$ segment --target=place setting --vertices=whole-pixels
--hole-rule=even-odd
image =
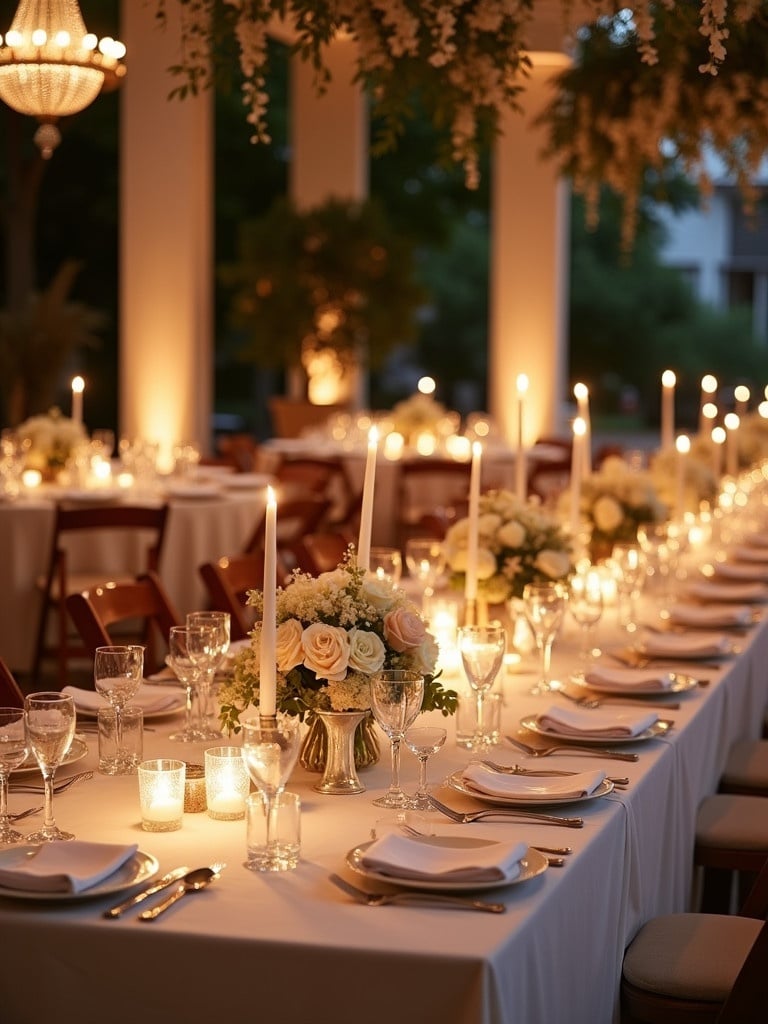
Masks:
[[[569,678],[570,683],[589,698],[595,694],[606,703],[612,699],[629,702],[637,702],[649,706],[648,698],[664,698],[657,706],[671,710],[680,706],[667,701],[666,696],[685,693],[696,689],[698,682],[696,678],[687,674],[674,671],[596,665],[587,671],[574,673]],[[567,692],[561,687],[556,691],[566,696]]]
[[[632,644],[625,647],[613,649],[605,653],[631,667],[644,668],[656,663],[675,662],[710,662],[723,657],[729,657],[739,653],[739,648],[730,637],[720,632],[705,631],[657,632],[645,629]]]
[[[609,709],[598,708],[586,710],[580,708],[552,705],[543,712],[523,717],[520,722],[522,728],[547,739],[562,740],[577,744],[602,744],[608,741],[613,745],[640,742],[665,736],[675,726],[673,721],[661,718],[652,710],[613,707]]]
[[[551,806],[565,805],[598,799],[613,792],[614,784],[602,770],[556,773],[538,772],[520,772],[518,766],[503,766],[487,760],[470,762],[467,766],[452,773],[444,783],[454,791],[488,804],[502,807]]]

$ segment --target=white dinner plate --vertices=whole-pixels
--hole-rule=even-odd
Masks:
[[[87,755],[88,751],[88,745],[82,740],[76,737],[73,740],[68,752],[59,767],[61,767],[75,763],[79,761]],[[41,772],[36,758],[30,753],[20,767],[14,770],[14,774],[32,772]],[[60,779],[57,781],[64,781]]]
[[[620,695],[629,699],[647,697],[663,697],[669,694],[678,694],[694,689],[698,686],[698,680],[694,677],[679,673],[670,673],[672,680],[670,686],[663,688],[649,686],[645,688],[638,686],[629,687],[607,682],[587,682],[582,673],[576,673],[569,678],[576,685],[587,690],[615,695]]]
[[[542,728],[538,723],[535,716],[526,716],[520,721],[521,726],[546,738],[579,745],[584,744],[606,746],[629,743],[640,742],[666,735],[673,727],[674,723],[666,720],[659,720],[647,729],[634,736],[612,736],[608,735],[592,736],[557,731]]]
[[[255,473],[237,473],[222,480],[221,484],[228,489],[237,490],[250,490],[262,488],[274,483],[274,478],[271,474]]]
[[[520,870],[515,878],[471,883],[405,878],[368,869],[362,863],[362,859],[371,842],[366,842],[354,848],[347,854],[346,863],[354,872],[370,880],[406,888],[427,891],[475,891],[498,888],[530,880],[548,869],[548,858],[530,846],[520,862]],[[463,847],[479,844],[486,845],[489,840],[481,840],[476,837],[442,836],[425,836],[422,841],[435,843],[442,846]]]
[[[139,850],[117,870],[100,882],[79,892],[42,892],[38,890],[27,890],[0,886],[0,896],[19,899],[45,901],[74,901],[116,894],[136,886],[145,884],[158,873],[159,863],[155,857]],[[19,845],[0,852],[0,866],[13,866],[18,862],[20,854],[24,855],[34,847]]]
[[[176,715],[186,707],[186,690],[181,688],[177,698],[166,706],[155,709],[145,709],[138,705],[129,705],[139,707],[143,712],[143,719],[147,721]],[[76,710],[78,718],[93,720],[97,719],[98,709],[80,706],[76,702]],[[157,680],[156,685],[174,685],[173,680]],[[104,707],[110,706],[105,701]],[[149,686],[153,686],[150,681]]]
[[[450,775],[446,781],[451,788],[463,794],[493,805],[522,807],[529,806],[546,806],[576,803],[600,798],[609,794],[614,788],[614,784],[607,779],[603,780],[593,792],[587,795],[573,796],[531,796],[491,794],[470,785],[463,780],[461,768]],[[542,776],[542,782],[547,781]]]

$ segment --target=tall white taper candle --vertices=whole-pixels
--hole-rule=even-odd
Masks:
[[[477,577],[479,536],[478,532],[479,522],[479,507],[481,472],[482,446],[479,441],[474,441],[472,447],[472,459],[471,468],[468,517],[469,521],[467,559],[465,578],[465,598],[466,602],[475,601],[477,597]]]
[[[369,431],[360,524],[357,557],[357,563],[359,567],[367,571],[369,569],[375,480],[376,465],[378,446],[378,429],[373,425]]]
[[[276,591],[277,587],[276,572],[276,526],[277,506],[275,493],[272,487],[268,487],[265,518],[264,555],[263,606],[260,654],[259,710],[261,715],[271,716],[276,714]]]
[[[524,374],[519,374],[516,381],[517,389],[517,430],[516,473],[516,494],[519,500],[526,501],[527,497],[527,470],[526,455],[524,443],[524,412],[525,398],[529,385],[529,377]]]

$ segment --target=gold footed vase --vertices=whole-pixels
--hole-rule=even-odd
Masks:
[[[309,771],[322,772],[322,779],[313,787],[316,791],[330,795],[349,795],[365,792],[365,787],[357,775],[357,770],[376,763],[379,758],[379,747],[372,717],[369,711],[350,711],[346,712],[316,711],[302,745],[299,762]]]

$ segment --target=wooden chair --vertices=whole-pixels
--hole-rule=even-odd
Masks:
[[[346,534],[336,532],[320,533],[304,535],[297,551],[298,568],[316,577],[322,573],[334,570],[344,558],[350,542]]]
[[[427,517],[435,517],[449,521],[464,513],[459,511],[467,508],[471,467],[469,463],[440,458],[422,458],[403,462],[400,468],[396,513],[397,523],[397,542],[403,551],[408,537],[425,536],[425,524],[431,520]]]
[[[83,654],[83,650],[72,644],[68,626],[66,600],[68,595],[91,589],[102,583],[134,579],[139,573],[158,570],[169,506],[145,507],[110,505],[94,507],[69,507],[57,506],[46,574],[40,582],[43,598],[38,626],[32,674],[33,679],[38,680],[42,661],[47,657],[56,657],[60,687],[65,685],[68,662],[71,657]],[[132,533],[140,540],[144,553],[132,572],[111,573],[99,567],[95,558],[86,570],[71,571],[69,541],[78,536],[84,541],[96,540],[96,533],[106,542]],[[56,618],[56,645],[47,645],[46,638],[49,616],[53,610]]]
[[[20,708],[24,706],[24,695],[10,670],[2,659],[0,659],[0,706],[7,707]]]
[[[563,438],[543,437],[537,441],[535,445],[546,446],[556,453],[547,458],[536,458],[535,447],[530,461],[527,484],[529,494],[537,496],[543,504],[552,505],[568,487],[570,482],[572,455],[572,441]]]
[[[274,436],[280,438],[298,438],[308,430],[324,426],[330,418],[340,412],[348,411],[345,404],[317,405],[305,400],[276,395],[269,398],[268,405]]]
[[[252,472],[257,469],[258,455],[258,443],[252,435],[243,433],[221,435],[217,442],[216,448],[222,462],[227,465],[233,466],[237,472]]]
[[[643,926],[625,952],[621,985],[621,1024],[733,1024],[752,1024],[765,1018],[765,1001],[752,1003],[752,1013],[744,1018],[734,1014],[747,996],[766,986],[766,960],[768,897],[768,865],[766,861],[738,915],[683,913],[665,915],[652,919]]]
[[[205,563],[199,567],[199,573],[204,583],[213,609],[230,612],[230,632],[232,641],[247,639],[255,621],[255,611],[245,604],[248,591],[263,588],[264,552],[258,549],[249,553],[222,558],[215,562]]]
[[[279,501],[277,511],[276,536],[278,559],[278,573],[287,576],[298,564],[298,557],[302,551],[301,542],[304,536],[317,532],[330,507],[328,499],[307,493],[304,497],[289,498]],[[244,554],[263,550],[266,514],[264,514],[257,525],[242,552]]]
[[[326,516],[326,525],[330,528],[334,528],[340,524],[347,523],[352,516],[357,499],[363,496],[357,494],[342,459],[334,458],[296,457],[298,458],[283,458],[273,474],[281,492],[288,498],[295,496],[299,497],[309,493],[328,499],[330,507]]]
[[[752,795],[718,793],[703,799],[697,813],[695,834],[694,865],[703,872],[702,909],[727,912],[730,905],[732,884],[735,876],[743,890],[763,868],[768,857],[768,798]]]
[[[141,634],[146,644],[145,659],[145,674],[155,673],[163,666],[170,627],[183,624],[183,620],[171,602],[156,574],[150,572],[132,581],[110,582],[87,591],[69,595],[66,600],[67,610],[89,655],[93,657],[97,647],[123,642],[121,635],[114,627],[134,623],[141,623]]]

